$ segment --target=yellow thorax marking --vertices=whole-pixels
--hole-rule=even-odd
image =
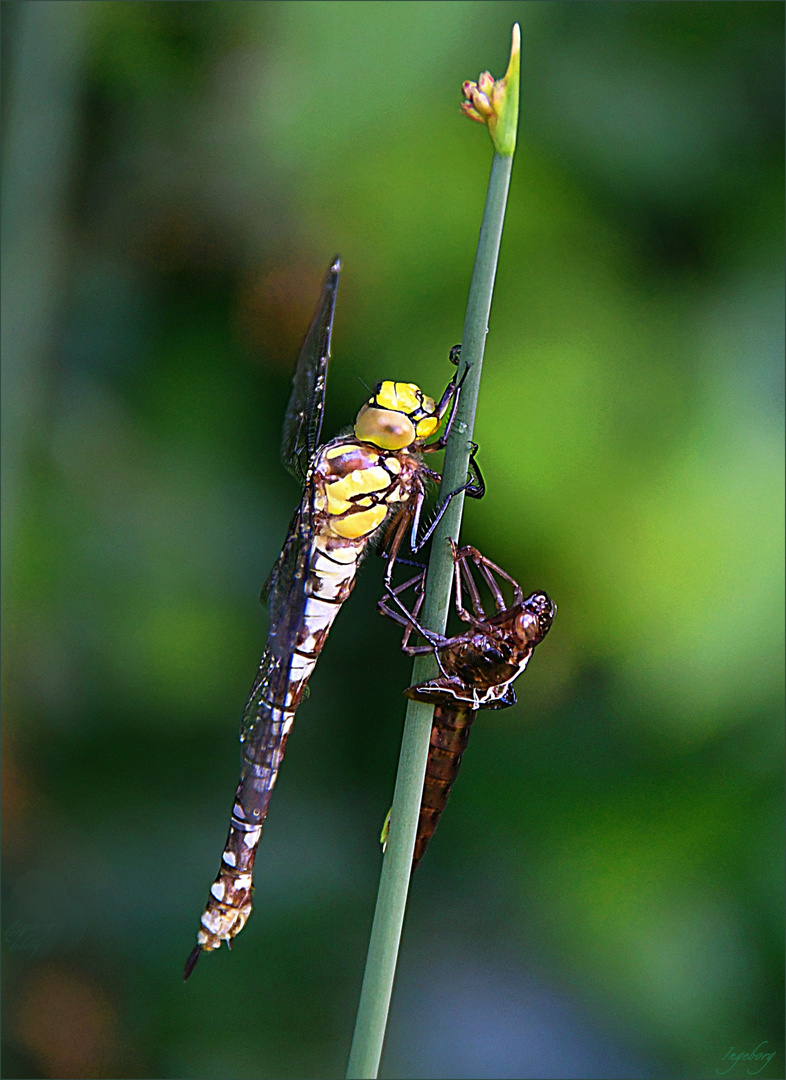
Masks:
[[[371,449],[367,446],[359,447],[354,444],[342,444],[342,445],[331,448],[326,451],[325,456],[327,460],[331,460],[336,457],[343,456],[353,451],[361,453],[369,459],[378,460],[379,455],[375,450]]]
[[[387,514],[387,507],[383,505],[377,505],[367,510],[361,511],[345,518],[331,519],[329,527],[333,533],[343,538],[350,539],[357,539],[373,532],[384,520]]]
[[[390,485],[391,479],[387,471],[382,466],[372,466],[371,468],[354,470],[344,477],[333,482],[327,482],[326,491],[329,500],[334,499],[345,500],[354,495],[362,495],[383,490]]]
[[[327,510],[329,515],[333,516],[342,514],[351,509],[353,504],[345,500],[335,497],[328,487],[326,494],[327,494]]]

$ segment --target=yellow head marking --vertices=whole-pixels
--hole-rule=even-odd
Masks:
[[[425,439],[432,435],[438,428],[440,424],[440,420],[435,416],[429,416],[419,421],[416,426],[417,438],[420,440]]]
[[[420,407],[423,396],[420,388],[413,384],[389,381],[383,381],[368,404],[381,408],[402,412],[408,415],[416,412]]]
[[[440,423],[440,417],[436,415],[436,405],[434,399],[425,395],[416,384],[389,381],[379,383],[374,394],[359,412],[355,427],[355,433],[358,438],[382,449],[391,450],[405,449],[417,440],[423,441],[436,431]]]
[[[421,399],[422,413],[429,415],[435,414],[437,406],[435,400],[431,397],[421,394]]]

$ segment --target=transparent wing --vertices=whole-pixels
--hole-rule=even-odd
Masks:
[[[264,723],[260,726],[260,719],[264,720],[266,712],[265,700],[284,700],[288,687],[293,651],[306,604],[305,585],[309,569],[312,535],[312,521],[311,492],[307,491],[293,518],[283,549],[263,589],[263,599],[269,598],[269,620],[268,641],[241,722],[241,742],[264,737]]]
[[[313,537],[312,532],[312,518],[311,493],[308,489],[294,516],[286,542],[274,570],[269,595],[269,644],[277,656],[291,652],[301,622],[306,600],[305,585],[308,572]]]
[[[275,592],[279,598],[288,590],[294,573],[297,550],[297,545],[300,535],[300,523],[303,506],[299,505],[295,511],[288,530],[285,544],[262,587],[260,597],[261,603],[268,605],[271,595]]]
[[[305,481],[308,464],[318,444],[322,425],[325,391],[335,305],[341,265],[340,258],[336,256],[325,277],[318,306],[302,345],[296,362],[291,395],[287,408],[283,430],[281,453],[283,463],[287,469],[302,485]]]

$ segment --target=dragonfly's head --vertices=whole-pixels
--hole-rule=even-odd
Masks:
[[[556,613],[556,606],[544,592],[537,592],[525,599],[521,605],[521,610],[516,619],[516,630],[520,637],[534,645],[542,641],[550,629],[553,618]]]
[[[377,385],[372,396],[362,407],[355,422],[354,432],[358,439],[385,450],[402,450],[430,437],[439,427],[441,418],[438,414],[436,402],[413,383],[383,381]]]

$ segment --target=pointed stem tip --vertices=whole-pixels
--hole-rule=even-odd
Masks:
[[[512,30],[512,39],[511,50],[508,68],[506,72],[505,79],[518,78],[519,71],[521,38],[520,27],[519,23],[514,23]]]
[[[460,107],[468,118],[487,125],[496,151],[503,156],[512,157],[515,150],[519,100],[520,62],[520,27],[516,22],[513,27],[510,58],[505,76],[496,82],[488,71],[481,73],[477,82],[465,81],[461,87],[466,99]]]

